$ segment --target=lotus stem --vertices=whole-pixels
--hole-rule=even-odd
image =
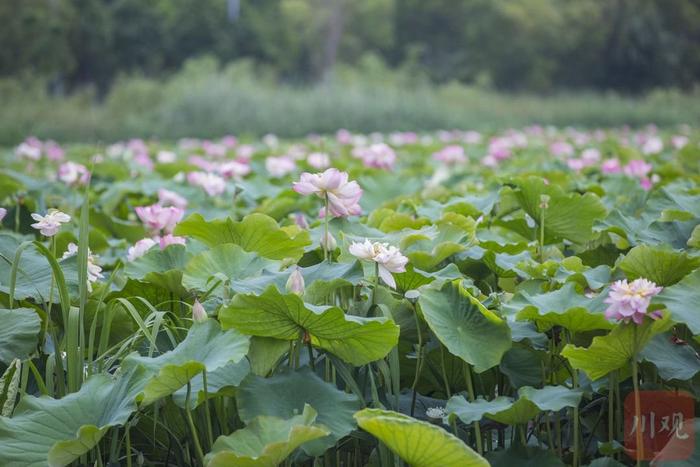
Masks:
[[[637,325],[632,325],[634,326],[633,330],[634,352],[632,356],[632,372],[634,396],[635,416],[637,425],[635,435],[636,433],[636,466],[641,467],[641,462],[644,450],[641,426],[641,405],[639,389],[638,354],[637,343]]]
[[[464,367],[465,376],[469,398],[470,403],[475,401],[475,393],[473,385],[472,367],[469,363],[465,362]],[[477,419],[473,424],[475,434],[476,444],[477,450],[480,455],[483,454],[483,450],[482,439],[479,421]]]
[[[200,465],[204,465],[204,456],[202,448],[200,443],[195,425],[192,416],[190,406],[191,388],[191,384],[188,380],[187,387],[185,406],[186,417],[193,441],[194,446],[196,455]]]

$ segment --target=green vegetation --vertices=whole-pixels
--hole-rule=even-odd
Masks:
[[[273,133],[283,136],[301,136],[311,133],[331,133],[342,127],[355,131],[429,130],[443,128],[460,128],[489,129],[524,126],[536,123],[563,126],[572,125],[588,127],[656,124],[664,127],[700,120],[700,94],[688,95],[672,91],[658,91],[643,97],[632,98],[610,93],[564,93],[547,97],[507,95],[454,82],[441,85],[432,84],[426,77],[407,68],[394,71],[387,69],[377,57],[368,56],[356,67],[340,67],[332,79],[320,84],[304,86],[278,85],[271,70],[241,61],[223,68],[212,58],[189,61],[182,71],[164,80],[141,77],[120,78],[99,103],[94,91],[84,90],[67,97],[54,97],[48,94],[42,80],[23,82],[12,80],[0,81],[0,144],[16,144],[29,134],[64,141],[113,141],[130,137],[153,137],[171,139],[190,136],[215,137],[229,133],[254,136]]]

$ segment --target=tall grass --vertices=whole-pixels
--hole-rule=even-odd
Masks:
[[[215,137],[230,133],[254,136],[270,133],[286,136],[302,136],[311,132],[328,133],[343,128],[360,132],[406,130],[431,130],[440,128],[487,129],[522,126],[536,123],[563,126],[571,125],[585,127],[656,124],[664,127],[700,121],[700,92],[685,94],[671,90],[657,91],[642,97],[626,97],[614,94],[586,93],[559,93],[549,96],[507,95],[454,83],[434,86],[408,70],[389,71],[371,58],[355,69],[340,69],[324,83],[303,87],[279,83],[266,73],[245,62],[238,62],[222,68],[210,58],[190,61],[180,72],[161,80],[139,77],[121,77],[105,97],[98,99],[93,89],[84,89],[63,97],[50,97],[42,80],[0,81],[0,144],[14,144],[29,134],[61,141],[110,141],[134,136],[170,139],[188,136]]]

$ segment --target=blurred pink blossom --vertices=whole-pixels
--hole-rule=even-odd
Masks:
[[[574,154],[574,149],[572,145],[564,141],[555,141],[549,145],[549,150],[551,154],[558,157],[565,156],[570,156]]]
[[[84,185],[88,183],[90,178],[90,173],[84,165],[68,161],[59,166],[57,176],[59,180],[67,185]]]
[[[620,162],[617,158],[611,158],[605,160],[601,165],[601,171],[605,174],[616,174],[622,172],[622,168]]]
[[[392,169],[396,160],[396,154],[391,147],[383,143],[376,143],[366,147],[361,147],[357,148],[353,151],[353,155],[357,158],[361,159],[366,167],[373,168]]]
[[[284,155],[279,157],[270,157],[266,158],[265,163],[265,167],[270,176],[274,178],[280,178],[292,172],[296,169],[296,165],[293,159]]]
[[[466,162],[466,158],[464,148],[458,145],[449,145],[444,147],[440,150],[432,154],[434,160],[450,165],[453,164],[458,164]]]
[[[312,167],[316,169],[324,169],[330,167],[330,158],[327,153],[315,152],[307,155],[307,163]]]
[[[649,174],[653,168],[653,166],[643,160],[637,159],[636,160],[632,160],[624,166],[623,170],[625,174],[632,177],[643,178]]]
[[[180,209],[185,209],[188,203],[186,199],[177,193],[163,188],[158,190],[158,203],[162,206],[173,206]]]
[[[226,178],[232,178],[238,180],[244,177],[250,173],[251,169],[248,164],[234,160],[232,161],[225,162],[219,165],[217,170],[220,175]]]
[[[165,207],[156,204],[149,206],[140,206],[135,208],[136,213],[145,226],[151,231],[155,233],[162,231],[168,233],[172,231],[175,226],[182,218],[184,214],[184,210],[173,206]]]
[[[213,173],[203,172],[191,172],[187,174],[187,180],[190,185],[200,187],[210,196],[217,196],[223,194],[226,189],[226,181],[221,177]]]

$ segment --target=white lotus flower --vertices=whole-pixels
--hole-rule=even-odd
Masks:
[[[96,264],[96,258],[88,248],[87,269],[87,279],[88,291],[91,292],[92,290],[91,284],[104,277],[102,273],[102,268]],[[61,259],[65,259],[77,255],[78,251],[78,246],[72,242],[68,244],[67,251],[63,255]]]
[[[42,216],[36,213],[31,214],[31,217],[38,222],[31,225],[34,228],[40,230],[40,233],[48,237],[53,236],[59,231],[61,224],[69,222],[72,218],[70,216],[56,209],[49,209],[46,215]]]
[[[392,288],[396,288],[396,283],[391,273],[396,273],[405,272],[405,267],[409,259],[402,255],[398,248],[394,246],[389,246],[388,243],[370,242],[367,238],[363,243],[355,242],[350,245],[349,250],[351,254],[360,259],[370,261],[377,263],[379,277],[388,285]]]

